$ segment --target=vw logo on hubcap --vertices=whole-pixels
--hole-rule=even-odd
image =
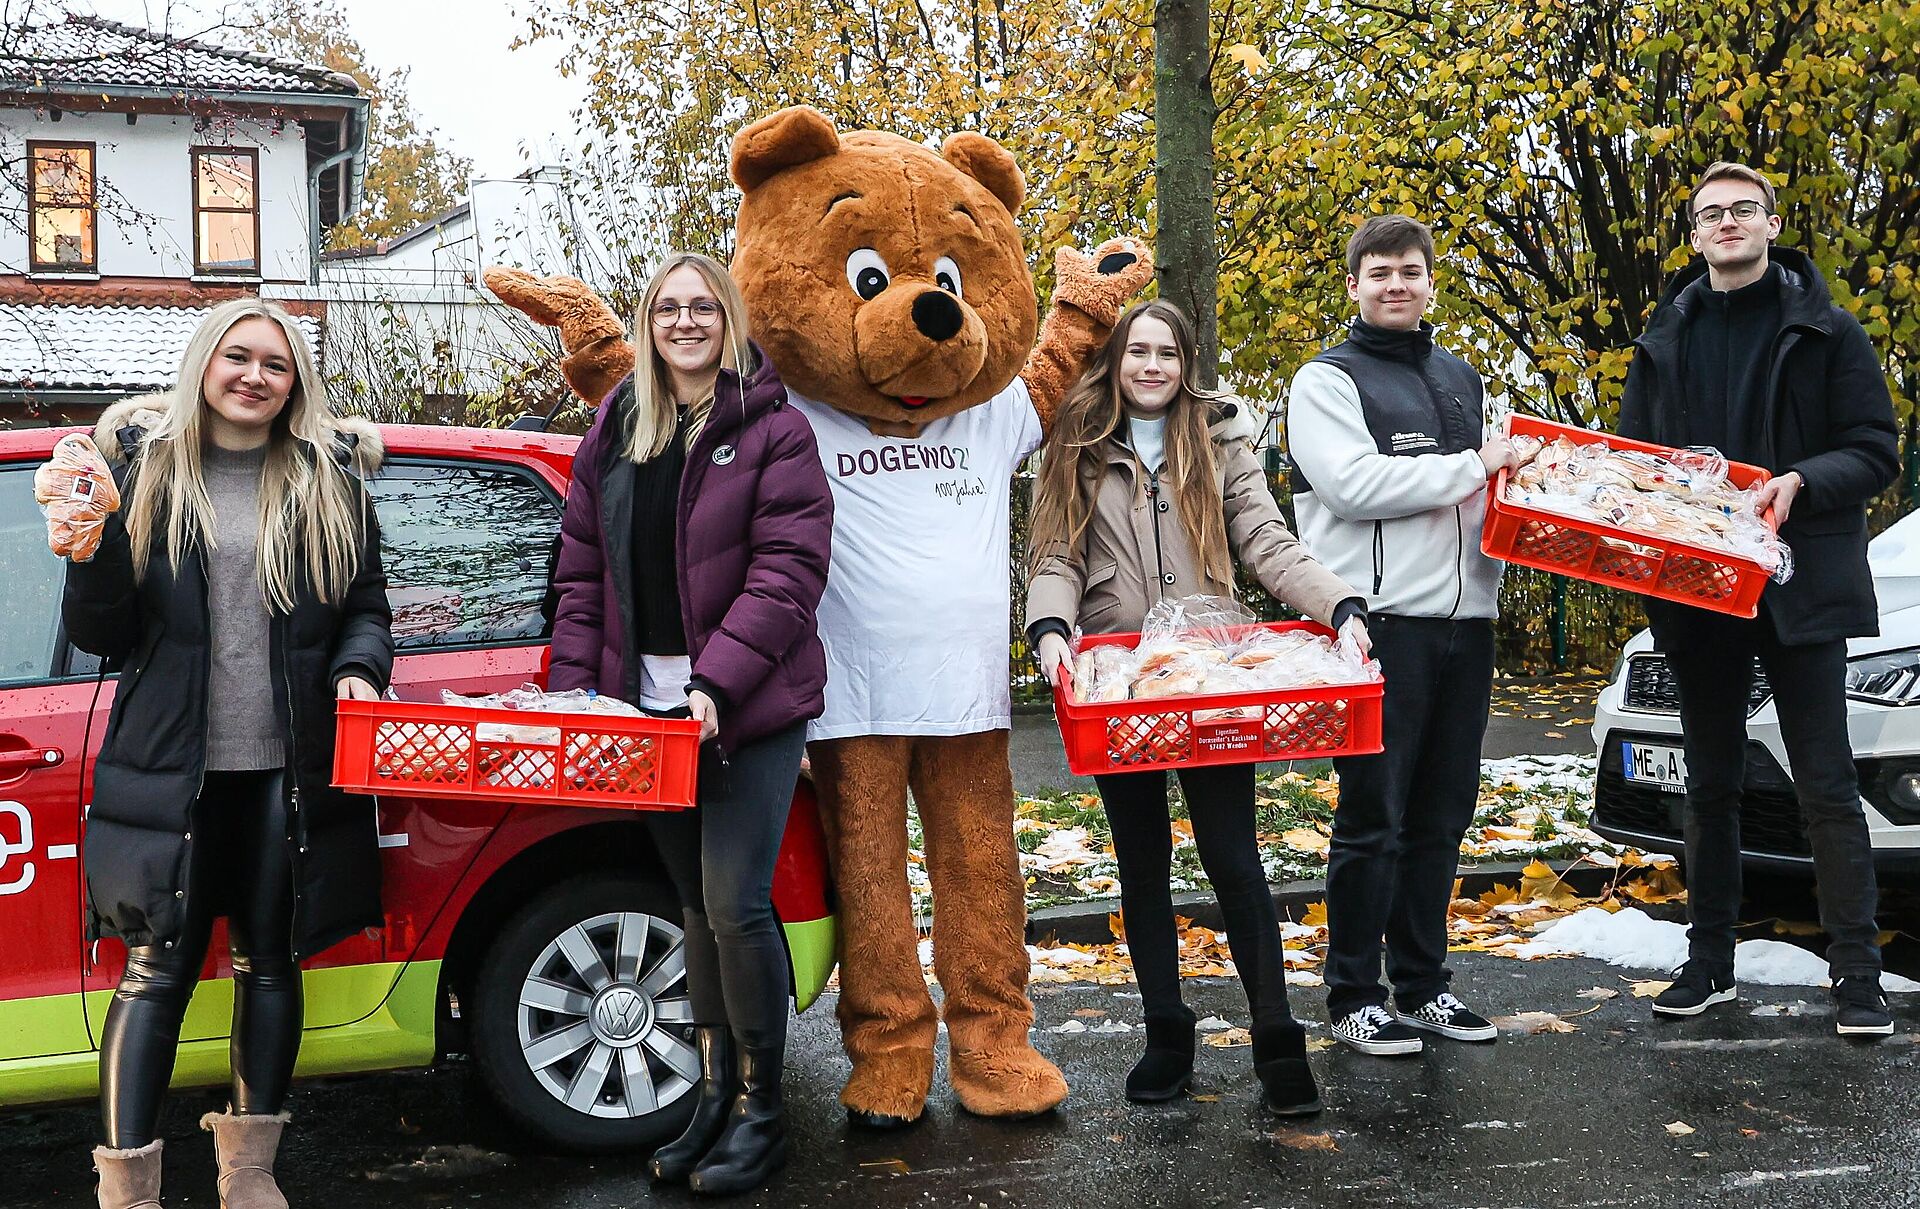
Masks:
[[[603,1041],[613,1045],[630,1045],[651,1027],[652,1006],[650,1000],[632,985],[616,983],[605,988],[597,997],[590,1014],[593,1030]]]

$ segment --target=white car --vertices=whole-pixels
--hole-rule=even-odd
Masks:
[[[1870,542],[1869,555],[1880,611],[1880,636],[1850,641],[1847,680],[1850,737],[1877,869],[1920,874],[1920,512],[1902,519]],[[1651,850],[1682,852],[1685,764],[1675,687],[1665,657],[1654,650],[1650,633],[1643,630],[1630,640],[1597,703],[1593,734],[1599,750],[1593,829],[1611,840]],[[1747,772],[1741,811],[1741,844],[1748,866],[1812,874],[1812,863],[1771,693],[1757,665],[1749,703]]]

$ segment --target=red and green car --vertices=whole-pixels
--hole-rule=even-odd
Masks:
[[[630,812],[394,796],[379,799],[385,927],[351,938],[305,963],[306,1023],[299,1073],[333,1075],[428,1066],[447,1053],[466,1053],[502,1111],[550,1145],[584,1151],[650,1146],[682,1128],[697,1074],[676,899],[643,829]],[[114,677],[65,641],[58,611],[63,565],[49,554],[30,480],[64,429],[0,433],[0,819],[0,1108],[94,1096],[103,1015],[125,959],[118,942],[84,943],[82,856],[90,771],[114,692]],[[576,438],[538,432],[387,426],[388,464],[373,484],[396,620],[395,690],[409,701],[500,690],[543,679],[551,617],[551,573]],[[816,1000],[832,971],[835,935],[822,834],[809,784],[798,783],[773,891],[788,945],[793,998],[802,1010]],[[217,930],[201,985],[187,1013],[174,1081],[177,1087],[225,1083],[233,984],[222,931]]]

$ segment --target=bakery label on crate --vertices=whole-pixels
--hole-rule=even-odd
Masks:
[[[1260,749],[1264,736],[1264,726],[1258,718],[1247,720],[1233,720],[1197,723],[1194,728],[1196,747],[1203,754],[1223,754]]]

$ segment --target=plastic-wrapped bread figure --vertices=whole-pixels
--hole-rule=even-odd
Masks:
[[[35,496],[48,520],[49,546],[54,554],[78,562],[89,562],[100,545],[106,518],[121,507],[120,496],[109,471],[89,436],[74,432],[58,441],[49,460],[35,473]]]

